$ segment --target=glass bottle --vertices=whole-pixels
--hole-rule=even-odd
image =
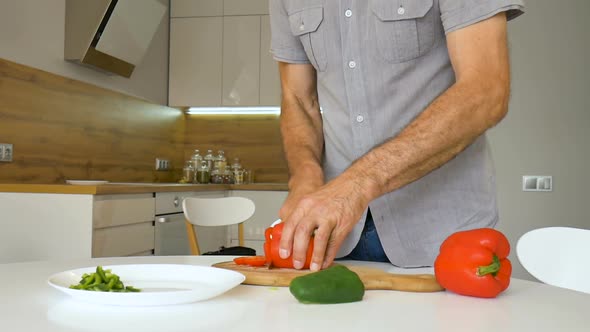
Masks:
[[[211,149],[209,149],[204,157],[204,162],[205,160],[210,171],[211,173],[212,171],[214,166],[214,162],[215,158]]]
[[[251,169],[243,169],[243,183],[245,184],[249,184],[254,183],[253,176],[254,178],[253,170]]]
[[[197,183],[203,184],[207,184],[210,183],[211,179],[210,170],[206,162],[203,162],[197,170]]]
[[[214,168],[211,172],[210,182],[213,184],[222,184],[223,182],[223,173],[219,168],[215,168],[214,166]]]
[[[233,173],[229,167],[225,167],[225,169],[223,173],[223,183],[226,184],[234,184],[234,177]]]
[[[195,151],[194,149],[194,154],[192,155],[191,160],[193,165],[194,171],[194,175],[192,179],[191,180],[192,183],[198,183],[197,176],[197,171],[200,167],[201,164],[203,160],[203,158],[201,155],[199,150],[197,148]]]
[[[193,162],[193,166],[197,169],[199,168],[203,158],[200,153],[200,150],[196,149],[195,151],[194,149],[194,153],[191,158],[191,159]]]
[[[216,164],[216,167],[222,169],[222,171],[225,171],[225,166],[226,168],[227,163],[224,151],[222,150],[218,150],[218,153],[216,157],[215,156],[214,164]]]
[[[183,175],[181,181],[183,183],[190,183],[193,181],[195,174],[195,170],[193,166],[193,162],[191,160],[187,160],[183,169]]]
[[[234,179],[234,184],[243,184],[244,180],[243,175],[243,170],[239,160],[239,158],[234,158],[233,164],[231,166]]]

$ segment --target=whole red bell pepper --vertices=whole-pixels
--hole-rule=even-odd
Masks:
[[[498,231],[490,228],[481,228],[472,230],[456,232],[447,238],[440,247],[440,252],[434,263],[435,276],[441,286],[455,293],[463,295],[487,298],[493,298],[508,288],[512,269],[511,261],[507,258],[510,252],[510,244],[505,235]]]
[[[281,258],[279,254],[280,242],[282,231],[284,227],[284,223],[279,223],[272,227],[267,228],[265,232],[265,237],[264,250],[267,264],[270,266],[282,268],[294,268],[293,264],[292,257],[285,259]],[[309,269],[314,246],[313,236],[310,240],[303,269]]]

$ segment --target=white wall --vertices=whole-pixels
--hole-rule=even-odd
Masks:
[[[0,0],[0,58],[26,65],[64,76],[146,99],[153,102],[167,105],[168,57],[168,14],[162,21],[143,61],[135,70],[130,79],[117,76],[111,76],[63,60],[64,44],[65,0]],[[168,0],[159,0],[164,4],[168,5]]]
[[[586,19],[590,11],[590,0],[528,0],[526,4],[526,13],[509,24],[509,32],[512,68],[512,96],[509,113],[500,125],[489,132],[497,170],[500,217],[500,229],[506,233],[511,241],[513,250],[514,276],[524,278],[532,278],[520,265],[514,252],[518,238],[528,230],[541,227],[559,225],[590,229],[590,195],[586,190],[590,185],[590,39],[590,22]],[[553,175],[554,190],[550,192],[522,192],[522,175]]]

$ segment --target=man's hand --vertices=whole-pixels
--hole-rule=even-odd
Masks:
[[[314,249],[310,269],[314,271],[327,267],[333,262],[342,243],[361,217],[368,205],[370,198],[366,191],[360,189],[357,181],[349,181],[346,176],[341,176],[316,190],[301,197],[297,202],[289,216],[282,220],[285,224],[282,234],[280,248],[280,258],[287,258],[292,255],[293,262],[296,269],[301,269],[304,263],[310,238],[314,234]]]
[[[321,185],[315,185],[307,184],[303,185],[290,189],[289,193],[285,201],[279,211],[279,218],[286,221],[293,211],[305,195],[313,193],[321,187]]]

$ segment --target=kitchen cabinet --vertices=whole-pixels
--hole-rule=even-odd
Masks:
[[[271,223],[278,219],[278,212],[283,203],[288,195],[288,191],[265,191],[243,190],[233,190],[228,192],[228,196],[245,197],[251,199],[255,205],[255,212],[253,216],[244,222],[244,238],[245,246],[255,249],[258,255],[264,255],[263,245],[265,240],[264,237],[264,231],[269,227]],[[230,245],[238,245],[238,234],[237,227],[230,227]]]
[[[268,0],[171,0],[171,18],[186,17],[222,16],[225,15],[268,15]]]
[[[111,256],[124,256],[153,254],[154,244],[154,202],[153,193],[113,195],[28,193],[2,193],[0,195],[0,211],[4,211],[0,221],[0,227],[6,231],[0,232],[0,263],[36,260],[83,258]]]
[[[223,17],[199,17],[197,18],[185,18],[171,19],[170,29],[169,105],[174,106],[219,106],[221,102],[222,88],[222,51]]]
[[[271,43],[271,39],[270,20],[268,15],[261,16],[261,31],[260,54],[260,105],[265,106],[269,106],[280,105],[281,88],[280,83],[280,79],[277,62],[274,60],[270,51]]]
[[[254,106],[259,104],[260,76],[260,22],[261,20],[259,16],[227,16],[223,18],[223,29],[224,35],[223,39],[222,98],[222,106]]]
[[[220,0],[171,0],[170,5],[171,6],[170,11],[171,18],[188,17],[222,16],[223,14],[224,1]]]
[[[99,186],[93,189],[89,186],[51,185],[23,185],[26,189],[13,185],[6,187],[8,192],[0,192],[0,229],[0,264],[36,260],[63,259],[87,259],[92,257],[183,254],[181,246],[175,243],[187,240],[181,205],[182,199],[189,196],[210,197],[241,196],[251,198],[256,205],[256,212],[244,225],[246,245],[263,254],[264,230],[277,218],[278,212],[287,195],[286,186],[268,186],[264,189],[255,187],[259,184],[243,189],[202,187],[196,186],[162,186],[159,191],[151,186]],[[198,240],[203,252],[217,250],[222,245],[238,245],[237,226],[222,227],[197,227]],[[97,188],[103,189],[99,194]]]
[[[220,9],[204,1],[197,1],[190,4],[186,1],[172,2],[172,13],[170,33],[169,105],[178,107],[197,106],[278,106],[280,102],[280,83],[277,65],[270,53],[270,25],[267,1],[232,1],[226,0],[220,15]]]
[[[154,239],[155,201],[153,194],[116,195],[100,195],[94,196],[92,215],[93,232],[92,241],[92,257],[102,257],[125,256],[150,253],[154,250]]]
[[[223,0],[223,15],[268,15],[268,6],[269,8],[268,0]]]

